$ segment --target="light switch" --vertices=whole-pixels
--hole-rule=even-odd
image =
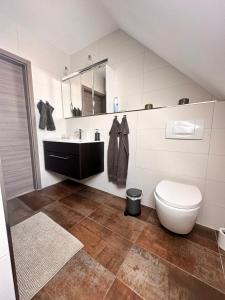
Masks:
[[[171,139],[202,139],[203,137],[204,121],[202,120],[179,120],[175,121],[169,121],[167,122],[166,131],[166,138]]]

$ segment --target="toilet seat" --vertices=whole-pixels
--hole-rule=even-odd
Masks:
[[[193,209],[199,207],[201,203],[202,199],[201,193],[199,189],[195,186],[181,183],[175,182],[168,180],[162,180],[157,186],[155,190],[155,192],[157,196],[160,200],[161,201],[167,205],[175,208],[186,209]]]

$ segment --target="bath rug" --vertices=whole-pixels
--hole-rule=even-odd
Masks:
[[[11,230],[17,278],[18,283],[19,295],[21,300],[29,300],[58,272],[79,250],[83,248],[83,244],[76,238],[42,212],[41,212],[12,227]]]

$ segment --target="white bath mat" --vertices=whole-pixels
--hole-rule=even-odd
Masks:
[[[29,300],[72,258],[83,246],[81,242],[43,213],[41,212],[16,225],[11,228],[16,269],[20,300]]]

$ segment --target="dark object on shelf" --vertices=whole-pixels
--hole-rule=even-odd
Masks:
[[[141,214],[141,202],[142,190],[134,188],[130,188],[132,189],[128,189],[126,195],[126,210],[124,211],[124,215],[126,216],[128,215],[133,216],[137,216]]]
[[[98,129],[96,129],[95,136],[95,141],[100,141],[100,133]]]
[[[82,114],[82,112],[79,108],[73,107],[72,102],[70,106],[70,107],[73,117],[81,116]]]
[[[183,98],[179,100],[178,103],[179,105],[188,104],[189,104],[189,98]]]
[[[46,170],[54,171],[54,172],[70,177],[80,180],[99,173],[104,171],[104,142],[78,143],[59,142],[49,141],[44,141],[44,150],[45,166]]]
[[[77,109],[77,116],[81,116],[82,114],[81,110],[78,108]]]
[[[151,109],[153,108],[153,104],[146,104],[145,107],[146,110]]]
[[[71,110],[72,114],[74,117],[77,116],[77,109],[74,107],[72,107]]]

